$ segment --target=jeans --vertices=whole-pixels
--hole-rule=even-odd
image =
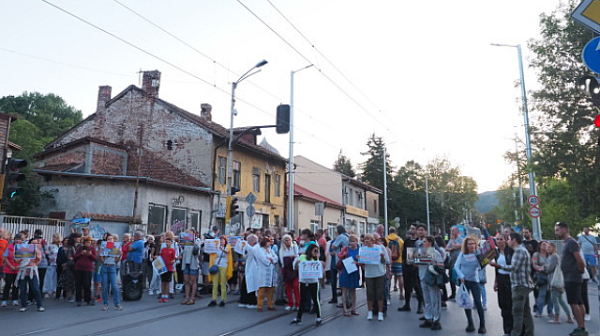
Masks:
[[[554,311],[557,316],[560,315],[560,308],[562,307],[565,312],[566,315],[569,316],[571,315],[571,311],[569,306],[566,302],[563,295],[563,292],[555,289],[551,289],[551,297],[554,308]]]
[[[534,336],[534,326],[529,300],[529,296],[532,289],[522,286],[518,286],[512,289],[512,299],[513,305],[512,312],[514,321],[511,336]]]
[[[485,283],[479,283],[481,295],[481,299],[482,303],[483,306],[487,306],[487,294],[486,290]]]
[[[481,288],[479,283],[477,282],[465,280],[465,285],[467,289],[472,295],[474,303],[478,313],[480,322],[480,326],[485,326],[485,318],[482,304],[481,299]],[[465,309],[465,313],[467,317],[468,323],[469,325],[473,325],[472,313],[472,309]]]
[[[113,295],[113,299],[115,306],[119,305],[120,299],[119,288],[117,284],[117,270],[115,265],[103,265],[101,270],[102,278],[102,297],[104,305],[108,305],[109,295],[111,288]]]
[[[23,308],[27,307],[27,300],[28,298],[27,289],[29,286],[29,292],[32,293],[36,301],[37,307],[40,308],[42,307],[42,296],[39,288],[38,277],[36,276],[31,277],[27,276],[23,279],[20,279],[19,282],[20,295],[21,305]]]
[[[337,298],[338,276],[338,271],[336,267],[337,260],[337,256],[333,256],[331,257],[330,278],[330,282],[332,290],[332,297],[331,301],[333,302],[337,302]]]
[[[76,300],[79,304],[83,300],[87,303],[91,302],[91,286],[92,272],[80,270],[74,270],[75,280],[76,296]]]
[[[418,270],[415,266],[409,265],[404,265],[404,277],[405,299],[405,306],[410,308],[411,296],[412,291],[414,287],[417,294],[418,304],[420,308],[423,303],[423,293],[420,284],[420,280],[418,276]]]
[[[441,305],[441,292],[438,286],[431,286],[427,285],[424,281],[421,281],[421,287],[423,291],[424,304],[425,308],[425,319],[435,321],[439,321],[440,317]]]
[[[551,300],[548,294],[550,294],[549,287],[548,283],[546,285],[539,287],[539,295],[538,293],[536,312],[542,315],[544,306],[547,304],[547,311],[549,315],[552,314],[553,310],[553,305]]]

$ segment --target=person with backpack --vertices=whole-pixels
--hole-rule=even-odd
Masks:
[[[393,291],[399,291],[399,299],[402,300],[404,299],[404,289],[403,268],[402,264],[403,260],[403,256],[402,251],[403,251],[404,243],[403,239],[398,236],[397,232],[395,227],[389,227],[389,234],[386,238],[388,242],[388,247],[391,251],[391,258],[392,262],[391,267],[391,272],[393,279],[392,283],[394,287]]]

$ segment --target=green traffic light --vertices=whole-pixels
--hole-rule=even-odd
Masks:
[[[14,191],[10,193],[10,197],[11,199],[14,198],[15,198],[15,197],[17,193],[18,192]]]

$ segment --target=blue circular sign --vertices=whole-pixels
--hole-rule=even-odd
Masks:
[[[583,61],[586,66],[593,72],[600,73],[600,37],[596,37],[588,42],[584,48],[582,54]]]

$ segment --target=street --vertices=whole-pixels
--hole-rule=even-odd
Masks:
[[[109,311],[101,311],[101,304],[91,307],[76,307],[72,304],[52,299],[45,300],[46,313],[38,313],[33,307],[24,313],[18,312],[18,307],[0,308],[0,318],[2,329],[2,335],[132,335],[146,335],[164,333],[185,335],[190,334],[223,336],[236,335],[362,335],[373,334],[386,335],[397,334],[442,335],[473,335],[477,333],[465,333],[466,319],[463,309],[458,308],[455,302],[448,302],[448,310],[442,310],[441,324],[443,328],[440,332],[419,328],[419,315],[415,313],[417,304],[415,299],[412,312],[398,312],[397,309],[402,301],[398,301],[398,292],[392,292],[392,302],[386,320],[382,322],[366,320],[365,289],[357,290],[357,303],[360,316],[344,317],[341,310],[329,303],[331,290],[328,285],[322,292],[323,324],[319,327],[314,326],[315,315],[304,314],[302,326],[289,325],[295,315],[279,306],[277,311],[266,311],[261,313],[236,306],[239,296],[228,295],[228,304],[224,307],[207,308],[209,298],[205,295],[192,306],[180,305],[181,293],[166,304],[158,304],[155,296],[144,295],[141,301],[123,303],[124,310],[120,312],[113,309],[112,302]],[[503,334],[496,293],[492,291],[492,283],[487,283],[488,302],[486,314],[487,335],[499,336]],[[552,325],[548,323],[545,316],[541,318],[535,318],[535,335],[567,335],[576,327],[571,324]],[[590,287],[589,297],[592,321],[586,323],[590,335],[599,335],[598,302],[598,290]],[[478,326],[478,315],[474,312],[475,326]],[[491,273],[489,279],[494,279]],[[561,316],[564,322],[564,312]]]

